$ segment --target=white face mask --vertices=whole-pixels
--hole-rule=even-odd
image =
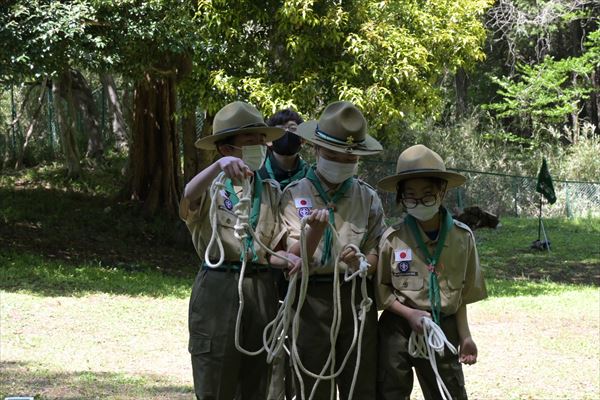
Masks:
[[[407,209],[408,214],[412,215],[415,218],[421,221],[428,221],[432,219],[438,212],[441,205],[441,200],[438,199],[434,205],[430,206],[426,206],[422,204],[417,204],[416,208]]]
[[[242,146],[242,160],[252,171],[256,171],[260,169],[264,163],[267,151],[267,146],[258,144],[260,145],[257,145]]]
[[[328,160],[320,156],[317,161],[317,165],[316,169],[319,174],[328,181],[332,183],[340,183],[357,174],[358,163],[342,163]]]

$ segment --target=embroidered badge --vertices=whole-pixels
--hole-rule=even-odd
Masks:
[[[395,261],[398,262],[403,262],[412,261],[412,249],[410,248],[404,248],[400,249],[394,250]]]
[[[307,207],[301,207],[303,208],[298,208],[298,214],[300,218],[306,217],[306,216],[310,215],[311,211],[311,209]]]
[[[297,209],[304,208],[313,208],[312,203],[310,198],[298,198],[294,199],[295,206]]]
[[[224,201],[224,205],[227,209],[228,210],[232,210],[233,206],[233,205],[232,201],[228,198],[225,198]]]
[[[402,261],[397,263],[397,268],[400,273],[405,273],[409,271],[410,267],[410,263],[407,261]]]

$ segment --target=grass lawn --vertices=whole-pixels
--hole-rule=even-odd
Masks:
[[[93,181],[65,190],[64,182],[56,182],[56,173],[51,170],[42,178],[25,174],[0,179],[0,400],[6,396],[29,395],[39,399],[193,399],[187,340],[187,301],[198,259],[189,245],[178,244],[177,233],[168,232],[168,222],[160,218],[144,218],[136,212],[134,205],[113,203],[109,191],[96,190]],[[468,394],[474,399],[600,399],[600,220],[547,220],[545,226],[553,247],[551,253],[528,249],[537,234],[537,220],[503,219],[500,229],[476,231],[482,265],[487,279],[490,298],[469,307],[471,329],[480,352],[477,365],[464,368]],[[421,399],[420,391],[415,387],[412,398]]]

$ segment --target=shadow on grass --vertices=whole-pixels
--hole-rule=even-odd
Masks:
[[[161,399],[191,399],[194,392],[190,386],[174,384],[166,380],[163,376],[143,374],[129,374],[105,372],[80,371],[76,372],[61,372],[40,369],[39,366],[24,362],[2,362],[0,376],[0,399],[10,396],[32,396],[37,400],[59,399],[64,400],[103,399],[107,398],[156,400]]]
[[[86,264],[75,266],[56,261],[48,261],[41,257],[33,254],[14,253],[0,254],[0,289],[11,292],[26,292],[46,296],[76,296],[100,292],[120,295],[185,298],[189,296],[189,292],[193,282],[193,277],[184,278],[165,274],[143,266],[126,269],[108,266]]]
[[[516,279],[500,279],[494,278],[486,280],[489,297],[501,297],[540,296],[557,294],[565,291],[590,288],[591,284],[585,285],[559,283],[546,280]]]
[[[15,251],[40,255],[49,260],[54,260],[75,265],[96,261],[105,264],[126,267],[133,264],[149,265],[176,275],[187,275],[196,268],[198,259],[191,243],[190,235],[182,221],[163,215],[149,217],[142,215],[140,203],[119,203],[106,196],[41,188],[8,188],[0,186],[0,251]]]

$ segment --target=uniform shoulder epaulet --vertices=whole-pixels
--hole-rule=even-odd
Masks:
[[[453,219],[454,225],[467,231],[473,234],[473,233],[470,227],[466,224],[462,222],[455,219]]]
[[[390,235],[394,233],[397,229],[396,225],[394,225],[387,228],[382,235],[380,239],[380,242],[384,242]]]
[[[283,188],[282,187],[282,192],[283,192],[290,189],[291,188],[299,184],[300,181],[306,178],[303,178],[295,181],[293,181],[288,184]]]
[[[360,185],[364,186],[370,189],[371,190],[376,192],[376,189],[372,186],[366,182],[359,178],[356,179],[356,180],[359,184]]]

